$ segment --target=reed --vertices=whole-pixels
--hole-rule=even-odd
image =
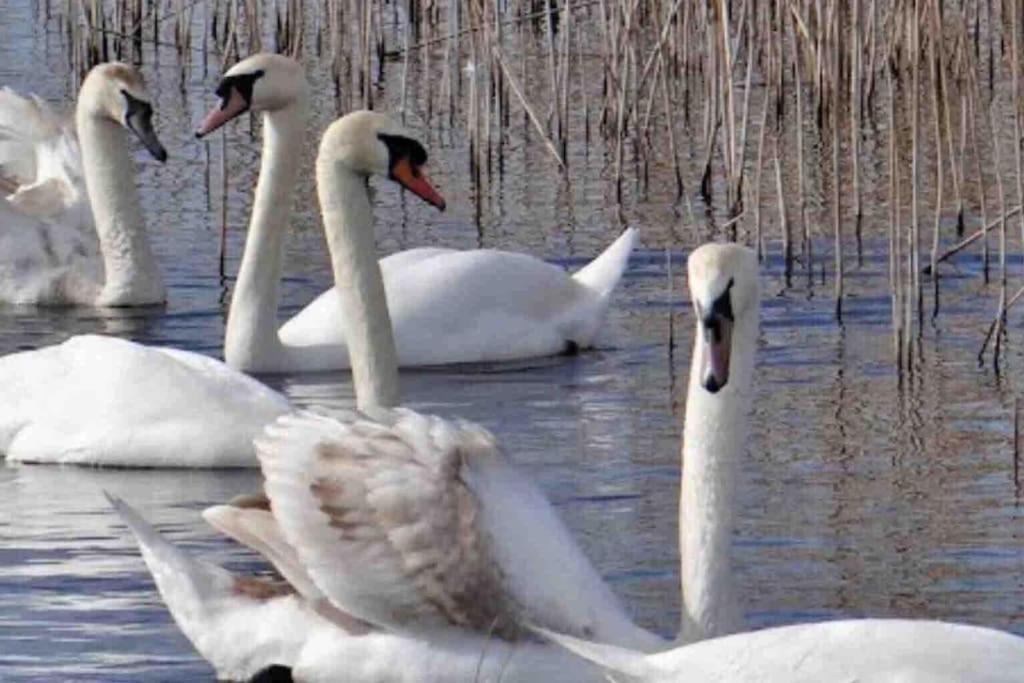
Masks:
[[[1009,207],[1024,200],[1024,100],[1019,87],[1024,0],[892,0],[795,0],[779,3],[738,0],[398,0],[388,3],[360,0],[64,0],[39,5],[66,48],[74,88],[94,62],[119,57],[142,63],[177,59],[183,90],[191,69],[214,70],[253,50],[274,49],[307,61],[312,75],[330,80],[338,109],[393,106],[404,119],[436,129],[443,142],[466,147],[477,212],[482,217],[494,173],[503,174],[508,150],[537,144],[564,183],[585,172],[608,180],[610,201],[624,217],[652,191],[651,174],[665,167],[675,201],[701,203],[719,237],[750,236],[761,255],[782,252],[788,279],[797,259],[809,274],[832,270],[836,319],[843,315],[847,270],[856,264],[843,253],[855,245],[860,265],[868,239],[887,245],[895,362],[907,365],[911,340],[921,335],[924,306],[922,275],[932,277],[933,316],[939,314],[940,264],[968,251],[981,253],[981,278],[989,278],[989,231],[999,227],[1000,312],[1009,305],[1004,264],[1008,250],[1024,239],[1024,214]],[[1001,160],[1014,169],[1008,197],[997,172]],[[881,194],[889,204],[886,231],[873,208]],[[888,169],[888,187],[875,188],[876,169]],[[1011,246],[1004,234],[1006,221],[1018,221]],[[999,127],[1017,142],[999,150]],[[931,219],[931,238],[923,245],[922,225]],[[586,169],[569,165],[586,158]]]

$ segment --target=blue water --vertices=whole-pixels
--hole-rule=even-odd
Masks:
[[[953,619],[1024,632],[1024,532],[1012,462],[1012,406],[1022,365],[1021,348],[1011,334],[1003,375],[976,364],[975,355],[995,305],[994,290],[981,284],[977,257],[962,258],[943,285],[943,314],[925,327],[912,371],[900,378],[893,365],[884,234],[884,209],[869,213],[864,265],[849,272],[843,324],[833,314],[830,273],[784,280],[777,239],[768,239],[753,437],[739,488],[735,562],[743,608],[751,627],[843,616],[894,616]],[[466,142],[458,130],[430,131],[414,108],[411,124],[429,142],[433,178],[450,203],[443,215],[378,183],[375,200],[380,252],[428,244],[522,250],[575,269],[614,238],[626,222],[640,227],[644,246],[634,257],[595,350],[578,356],[502,366],[403,372],[403,393],[414,408],[478,420],[497,434],[510,456],[541,483],[593,561],[643,624],[672,635],[679,618],[677,538],[678,454],[693,320],[685,298],[684,255],[716,232],[658,191],[631,199],[623,218],[611,202],[605,156],[575,157],[569,186],[562,182],[536,142],[514,146],[504,178],[490,186],[479,225],[466,172]],[[162,472],[0,465],[0,680],[194,680],[212,676],[167,614],[128,534],[105,503],[104,489],[125,498],[186,550],[242,572],[259,564],[253,556],[214,534],[198,516],[202,507],[259,487],[258,472]],[[93,331],[218,355],[225,310],[242,243],[259,148],[244,122],[228,129],[228,278],[218,274],[217,251],[221,193],[219,137],[205,147],[192,139],[190,129],[208,105],[216,70],[188,74],[182,88],[172,59],[144,68],[157,99],[158,129],[172,157],[164,167],[140,157],[140,180],[149,224],[170,290],[167,309],[125,312],[0,308],[0,354],[58,342],[76,333]],[[63,48],[29,1],[0,5],[0,81],[62,102],[73,92]],[[329,284],[329,269],[308,186],[289,237],[284,313],[296,311]],[[342,405],[352,400],[349,376],[339,373],[266,378],[300,404]],[[311,131],[335,115],[325,86]],[[670,289],[664,248],[672,249],[673,281]],[[766,210],[765,231],[776,229]]]

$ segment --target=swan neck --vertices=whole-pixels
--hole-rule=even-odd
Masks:
[[[399,397],[397,356],[381,273],[375,250],[372,211],[369,199],[366,177],[351,170],[342,163],[329,158],[317,162],[317,184],[335,281],[342,307],[341,314],[346,323],[346,335],[357,405],[362,410],[374,407],[390,407],[398,404]]]
[[[83,172],[94,220],[104,268],[104,281],[96,301],[98,305],[118,306],[162,303],[166,298],[158,264],[152,251],[144,225],[134,175],[134,163],[130,153],[126,132],[121,125],[105,117],[93,113],[87,97],[80,100],[76,113],[76,124],[81,150]]]
[[[249,371],[274,370],[284,350],[278,334],[278,312],[284,255],[284,241],[300,167],[303,129],[306,118],[305,101],[299,101],[286,108],[264,113],[263,151],[250,222],[225,330],[225,360],[233,367]]]
[[[684,643],[733,633],[742,625],[732,571],[731,549],[735,512],[735,489],[739,465],[746,451],[753,386],[752,382],[757,335],[757,311],[738,320],[734,329],[729,383],[715,395],[701,385],[705,349],[702,332],[697,330],[688,390],[682,451],[682,478],[680,496],[680,572],[683,601],[681,638]]]

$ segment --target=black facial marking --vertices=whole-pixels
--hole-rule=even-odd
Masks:
[[[137,117],[147,120],[152,118],[153,110],[150,103],[136,98],[122,88],[121,92],[126,100],[125,120],[129,121]]]
[[[724,320],[734,321],[734,315],[731,302],[731,290],[734,284],[734,280],[730,279],[724,291],[713,303],[709,311],[705,313],[700,307],[698,301],[698,309],[702,316],[702,323],[707,330],[711,332],[712,337],[715,342],[720,342],[722,337],[721,326],[721,321]]]
[[[256,81],[266,73],[262,70],[258,70],[254,72],[223,77],[217,87],[214,93],[222,99],[221,106],[222,109],[226,107],[229,100],[231,91],[236,90],[250,107],[251,105],[253,90]]]
[[[387,146],[389,153],[389,170],[394,168],[402,159],[408,159],[412,166],[414,173],[422,166],[427,163],[428,156],[424,147],[417,141],[408,137],[383,133],[378,133],[378,138]]]
[[[126,105],[124,117],[124,125],[134,133],[154,158],[162,162],[166,161],[167,153],[157,136],[153,128],[153,109],[149,102],[136,98],[122,88],[121,92],[126,101]]]

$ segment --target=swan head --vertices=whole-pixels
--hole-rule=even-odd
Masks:
[[[153,129],[153,107],[141,73],[130,65],[118,61],[98,65],[89,72],[82,84],[79,96],[79,109],[92,117],[113,121],[132,132],[154,158],[162,162],[166,161],[167,153]]]
[[[259,53],[242,60],[225,72],[215,91],[220,100],[218,104],[204,119],[196,131],[196,137],[201,138],[219,128],[229,121],[248,111],[259,112],[272,112],[292,106],[306,97],[307,83],[303,68],[296,60],[283,55],[268,53]]]
[[[688,279],[691,296],[698,321],[697,339],[695,353],[699,358],[700,385],[710,393],[716,393],[726,386],[729,380],[730,362],[734,340],[733,329],[739,322],[758,317],[760,298],[758,263],[755,251],[741,245],[712,243],[703,245],[691,253],[688,262]]]
[[[352,171],[366,176],[377,175],[391,179],[429,203],[443,211],[446,205],[445,201],[430,183],[423,169],[427,162],[427,153],[423,145],[401,126],[387,115],[364,110],[345,115],[330,125],[322,138],[318,162],[325,160],[342,164]]]

